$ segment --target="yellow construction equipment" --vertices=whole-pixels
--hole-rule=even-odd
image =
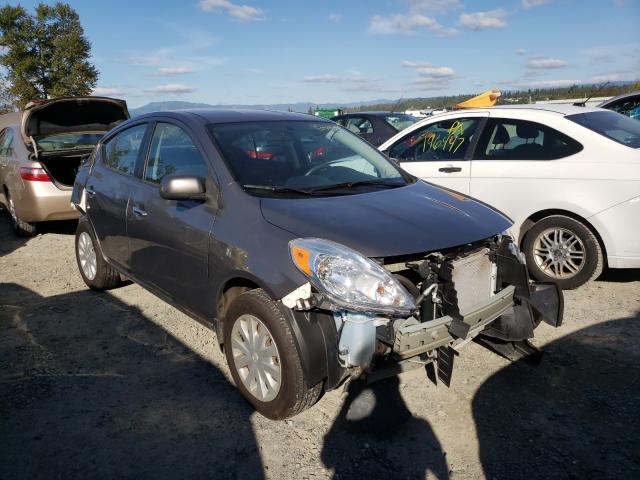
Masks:
[[[500,90],[492,89],[477,96],[463,102],[456,104],[454,108],[456,109],[473,108],[482,108],[494,106],[497,100],[501,95]]]

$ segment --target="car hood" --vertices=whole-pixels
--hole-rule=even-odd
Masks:
[[[485,204],[464,195],[417,180],[414,184],[403,187],[360,194],[341,196],[290,199],[270,198],[261,198],[261,209],[265,220],[300,237],[316,237],[329,239],[350,247],[369,257],[386,257],[432,251],[461,245],[490,237],[507,229],[512,223],[508,218]]]
[[[37,140],[40,137],[65,133],[89,131],[108,131],[119,123],[129,118],[129,114],[126,102],[122,100],[104,97],[88,97],[73,97],[59,98],[29,103],[25,108],[22,116],[21,129],[22,136],[25,143],[30,143],[30,136]]]

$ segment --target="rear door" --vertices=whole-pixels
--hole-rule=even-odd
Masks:
[[[131,193],[136,190],[141,182],[136,175],[136,166],[142,155],[146,141],[147,123],[139,123],[119,132],[103,144],[90,175],[86,181],[85,190],[88,215],[99,241],[104,255],[124,271],[130,271],[129,258],[129,249],[126,228],[126,214]]]
[[[487,114],[470,115],[434,120],[419,128],[408,133],[392,145],[388,150],[389,156],[400,161],[403,168],[413,175],[433,183],[467,194],[469,193],[470,170],[470,155],[473,150],[472,146],[477,140],[477,134]]]
[[[581,177],[580,172],[572,171],[577,165],[561,160],[582,151],[582,145],[567,135],[540,123],[522,119],[500,118],[491,117],[487,122],[473,156],[471,172],[470,195],[486,202],[509,215],[518,223],[532,211],[557,206],[559,202],[553,203],[569,194],[568,186],[576,183],[568,180]],[[588,195],[588,187],[583,192]]]
[[[165,295],[181,306],[201,317],[209,317],[212,305],[208,281],[208,260],[209,238],[216,214],[215,201],[171,200],[163,199],[159,192],[159,184],[165,175],[192,175],[204,178],[208,193],[218,191],[210,174],[201,146],[190,133],[187,126],[172,119],[165,119],[154,124],[147,156],[142,175],[141,185],[132,193],[127,212],[127,216],[131,269],[135,278]]]

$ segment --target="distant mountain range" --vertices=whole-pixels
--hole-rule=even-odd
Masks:
[[[183,101],[152,102],[138,108],[130,109],[130,113],[132,117],[148,113],[160,111],[168,111],[186,109],[262,109],[280,111],[290,111],[307,113],[310,108],[334,108],[339,107],[348,108],[378,104],[385,103],[393,103],[393,100],[383,99],[377,99],[369,101],[361,102],[342,103],[338,102],[334,103],[319,104],[310,102],[302,102],[286,104],[275,104],[231,105],[227,104],[223,105],[216,105]]]

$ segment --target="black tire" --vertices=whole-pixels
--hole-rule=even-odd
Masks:
[[[15,210],[15,206],[12,199],[9,191],[5,188],[5,198],[6,200],[8,213],[10,214],[13,229],[15,234],[22,237],[30,237],[36,235],[37,231],[35,223],[27,222],[19,218]]]
[[[257,411],[266,417],[275,420],[283,419],[296,415],[315,404],[320,397],[322,392],[323,382],[310,386],[305,378],[301,361],[290,325],[280,308],[263,289],[256,289],[241,294],[232,302],[225,316],[224,325],[224,349],[228,365],[236,386],[247,400],[252,404]],[[256,317],[266,327],[276,346],[278,354],[281,376],[280,386],[277,395],[271,401],[262,401],[246,388],[235,365],[232,343],[232,334],[233,326],[242,315],[250,315]]]
[[[574,289],[600,276],[604,267],[604,259],[601,246],[599,241],[591,230],[581,222],[573,218],[561,215],[553,215],[540,220],[526,233],[523,243],[523,250],[525,254],[529,271],[534,278],[540,281],[555,282],[563,289],[567,290]],[[536,244],[543,233],[553,229],[560,229],[573,235],[579,240],[578,247],[583,253],[583,259],[578,271],[559,276],[547,274],[538,262],[541,261],[539,255],[537,262],[535,252]]]
[[[116,287],[122,282],[119,273],[105,261],[98,241],[97,241],[92,228],[88,222],[84,221],[80,221],[77,228],[75,238],[75,251],[78,268],[83,280],[88,287],[94,290],[108,290]],[[89,238],[95,255],[95,275],[90,279],[91,275],[87,275],[83,268],[79,244],[82,238]]]

